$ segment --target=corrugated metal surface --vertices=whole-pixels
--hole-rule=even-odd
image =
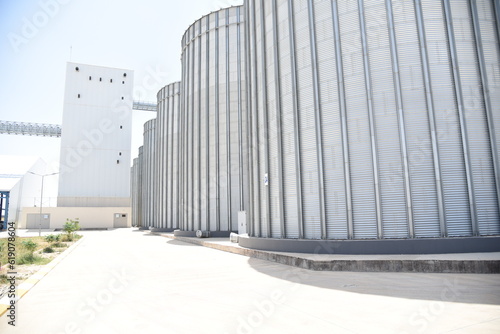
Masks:
[[[351,177],[354,233],[354,238],[377,238],[377,230],[374,175],[373,167],[366,91],[362,89],[365,85],[363,58],[361,42],[358,3],[352,2],[338,2],[340,29],[342,44],[342,55],[344,62],[344,69],[348,130],[350,171]]]
[[[498,198],[500,189],[500,166],[498,161],[500,154],[500,117],[499,107],[500,103],[500,50],[498,43],[500,22],[496,22],[495,11],[500,12],[500,3],[496,1],[496,9],[492,1],[486,0],[479,0],[475,2],[479,18],[483,57],[485,74],[484,79],[486,83],[487,97],[489,101],[490,113],[485,116],[473,114],[477,117],[485,117],[481,121],[481,130],[488,133],[493,152],[489,151],[485,142],[477,143],[481,147],[481,151],[477,153],[473,162],[475,168],[474,174],[478,206],[478,221],[480,234],[485,235],[500,234]],[[491,162],[491,156],[497,159],[496,168]],[[491,122],[487,131],[483,121]],[[473,95],[476,97],[481,94],[475,90]],[[482,95],[484,101],[485,97],[483,90]]]
[[[152,119],[144,124],[144,134],[143,157],[143,166],[142,183],[143,219],[142,219],[144,227],[153,227],[154,225],[156,210],[156,198],[155,194],[157,183],[155,176],[155,158],[156,154],[155,149],[155,131],[156,119]]]
[[[342,128],[339,98],[339,89],[337,79],[333,20],[331,3],[327,1],[322,1],[315,4],[316,29],[320,95],[320,103],[322,107],[322,131],[323,137],[322,144],[324,148],[325,194],[325,202],[327,221],[327,239],[347,239],[348,235],[347,226],[347,215],[343,156],[342,137]]]
[[[178,177],[175,171],[177,170],[179,161],[174,154],[176,140],[178,133],[178,114],[180,99],[180,81],[166,86],[159,91],[157,98],[158,112],[156,122],[156,148],[157,155],[156,166],[157,192],[157,217],[154,226],[160,228],[167,228],[171,229],[177,227],[177,221],[175,218],[176,207],[174,205],[178,198],[178,192],[174,185]]]
[[[441,166],[442,170],[442,180],[445,210],[447,231],[450,236],[467,235],[472,235],[471,216],[468,198],[468,189],[466,178],[465,166],[456,99],[453,90],[453,80],[450,66],[449,49],[445,28],[444,11],[441,2],[436,1],[422,0],[422,7],[424,19],[431,80],[434,99],[435,115]]]
[[[402,159],[403,155],[401,144],[396,101],[395,83],[392,68],[392,63],[386,7],[384,1],[372,2],[366,1],[365,10],[365,17],[370,65],[370,77],[372,84],[373,103],[376,133],[377,155],[379,163],[379,170],[382,211],[383,238],[404,238],[409,236],[405,188],[405,178]]]
[[[301,115],[300,126],[301,161],[303,189],[304,193],[303,202],[303,209],[304,229],[305,237],[311,239],[321,239],[321,219],[319,209],[319,192],[316,141],[315,116],[313,83],[312,62],[307,1],[302,0],[294,3],[295,28],[296,44],[296,54],[297,64],[301,64],[297,67],[298,95],[298,108]]]
[[[282,131],[283,155],[282,159],[283,163],[283,169],[284,215],[286,238],[299,238],[297,182],[296,156],[299,152],[295,144],[294,131],[294,124],[296,120],[294,118],[294,92],[292,87],[290,38],[291,38],[289,27],[287,24],[278,24],[278,30],[279,42],[277,46],[279,54],[280,68],[281,92],[282,114],[281,112]],[[283,2],[278,5],[277,14],[278,22],[282,22],[288,15],[288,2]]]
[[[247,0],[249,74],[253,124],[248,127],[253,144],[250,158],[254,191],[250,209],[255,216],[251,224],[254,237],[279,237],[283,220],[287,238],[299,238],[303,229],[305,238],[313,239],[322,238],[322,223],[326,225],[326,239],[394,238],[454,236],[471,236],[476,219],[481,235],[500,233],[493,149],[490,140],[499,141],[491,130],[500,127],[497,113],[488,114],[482,84],[487,81],[489,91],[499,91],[500,82],[498,37],[496,31],[492,1],[483,0],[476,2],[483,45],[484,67],[489,69],[487,78],[481,77],[477,57],[477,41],[472,30],[469,16],[469,0],[450,0],[464,101],[464,122],[459,111],[457,77],[453,71],[449,36],[453,35],[446,23],[444,2],[431,0],[411,1],[396,0],[380,1],[267,1]],[[492,94],[489,98],[493,111],[500,107],[500,100]],[[321,222],[321,199],[324,190],[326,222]],[[283,189],[283,218],[280,215],[279,187]],[[342,131],[342,109],[346,116],[346,133]],[[352,205],[352,231],[349,236],[350,211]],[[280,184],[278,169],[281,162],[283,176]],[[262,182],[265,174],[270,178],[268,187]],[[340,40],[334,39],[338,23]],[[337,73],[338,61],[342,66],[342,73]],[[321,118],[320,127],[315,121],[318,114]],[[300,157],[300,172],[295,159]],[[338,21],[333,15],[338,8]],[[318,92],[315,87],[316,69]],[[267,230],[268,218],[271,231]]]
[[[244,47],[243,12],[239,6],[211,13],[194,23],[186,32],[183,39],[182,61],[183,65],[182,102],[182,122],[184,122],[183,143],[181,147],[182,181],[183,193],[181,206],[186,214],[181,217],[181,226],[183,230],[193,231],[198,229],[214,231],[232,231],[237,229],[237,213],[240,209],[242,192],[239,180],[240,166],[240,155],[244,153],[239,135],[240,113],[245,113],[243,100],[245,85],[238,81],[244,77],[244,66],[237,61],[243,61]]]
[[[142,156],[134,159],[133,164],[131,170],[131,196],[132,222],[132,226],[142,226],[142,179]]]
[[[155,130],[153,121],[146,124],[144,148],[131,171],[132,187],[141,187],[141,198],[132,199],[135,213],[143,213],[137,220],[146,225],[186,229],[235,230],[238,210],[246,208],[250,234],[256,237],[326,239],[353,239],[492,235],[500,233],[500,219],[498,199],[498,137],[500,98],[500,52],[493,0],[442,0],[333,1],[317,0],[247,0],[244,7],[235,7],[212,13],[193,24],[183,38],[183,82],[167,86],[158,94],[159,106]],[[247,137],[251,146],[246,149]]]
[[[400,67],[399,74],[401,82],[402,98],[407,142],[410,177],[411,198],[416,237],[434,237],[440,235],[440,226],[435,172],[434,168],[429,115],[426,103],[424,81],[422,73],[422,61],[419,48],[417,28],[414,3],[406,1],[393,1],[394,22],[398,57]]]

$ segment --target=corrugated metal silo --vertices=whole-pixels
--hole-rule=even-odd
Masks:
[[[242,7],[238,6],[220,10],[212,13],[195,22],[186,32],[182,40],[182,67],[183,71],[181,113],[180,164],[180,194],[181,198],[179,223],[181,231],[192,231],[201,230],[219,232],[237,231],[238,211],[244,209],[246,197],[244,193],[245,173],[244,163],[246,134],[243,120],[246,114],[244,28]]]
[[[331,1],[309,0],[246,0],[245,16],[249,30],[247,36],[250,109],[248,118],[251,149],[249,154],[251,203],[249,211],[250,232],[252,236],[268,238],[341,239],[378,239],[500,235],[499,195],[500,59],[498,28],[498,0],[425,0]]]
[[[158,187],[157,196],[158,207],[155,227],[159,229],[172,231],[173,229],[178,228],[178,219],[179,211],[178,207],[179,181],[179,149],[178,145],[180,133],[179,131],[180,91],[180,82],[176,82],[166,86],[159,91],[157,95],[158,105],[156,127],[156,149],[157,153],[156,172],[156,178]]]
[[[155,165],[156,153],[155,149],[156,133],[156,119],[152,119],[144,124],[144,142],[143,149],[142,172],[142,199],[143,227],[155,227],[155,216],[157,208],[156,204],[157,200],[156,192],[157,186],[157,181],[155,178]]]

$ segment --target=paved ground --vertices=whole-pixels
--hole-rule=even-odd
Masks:
[[[85,238],[80,245],[35,286],[18,304],[17,325],[15,329],[8,325],[6,316],[0,317],[0,333],[191,333],[453,333],[500,333],[500,275],[315,272],[241,256],[127,229],[102,232],[84,232]]]

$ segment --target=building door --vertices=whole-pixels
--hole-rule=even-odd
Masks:
[[[7,229],[8,217],[9,199],[10,193],[8,192],[0,192],[0,230]]]
[[[26,228],[29,229],[38,229],[40,226],[40,214],[27,214],[27,224]],[[42,214],[41,225],[41,229],[49,229],[50,227],[50,214],[44,214],[46,213]]]
[[[127,214],[119,213],[115,213],[114,216],[114,228],[124,228],[128,227],[127,224]]]

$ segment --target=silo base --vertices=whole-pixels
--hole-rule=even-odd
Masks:
[[[153,233],[163,233],[161,232],[165,233],[174,232],[175,229],[173,228],[152,228],[149,230]]]
[[[234,232],[228,231],[210,231],[210,237],[213,238],[229,238],[230,234]],[[189,231],[175,230],[174,232],[174,236],[179,237],[196,237],[196,231]]]
[[[379,254],[431,254],[464,253],[500,252],[500,236],[482,237],[433,238],[425,239],[395,239],[373,240],[317,240],[295,239],[277,239],[265,238],[243,237],[239,237],[239,245],[246,248],[268,251],[319,254],[349,254],[356,255]]]

